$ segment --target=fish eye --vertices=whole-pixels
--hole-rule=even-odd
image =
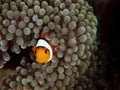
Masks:
[[[45,49],[45,53],[47,53],[47,51],[49,50]]]

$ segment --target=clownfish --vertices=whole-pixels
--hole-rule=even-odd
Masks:
[[[39,63],[44,63],[48,62],[52,59],[54,51],[54,49],[58,46],[54,46],[49,42],[45,39],[45,35],[43,32],[40,36],[40,37],[35,47],[34,45],[32,48],[32,50],[36,58],[36,61]]]

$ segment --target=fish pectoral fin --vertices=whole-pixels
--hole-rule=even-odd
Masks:
[[[32,50],[34,53],[35,54],[36,47],[34,46],[33,45]]]

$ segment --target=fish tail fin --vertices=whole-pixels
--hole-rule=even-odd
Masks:
[[[58,47],[59,49],[59,45],[57,45],[55,46],[51,44],[52,50],[53,50],[53,54],[56,54],[57,52]]]

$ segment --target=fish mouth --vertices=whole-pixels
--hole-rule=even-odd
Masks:
[[[43,61],[45,59],[38,58],[40,59],[36,59],[39,61]]]

